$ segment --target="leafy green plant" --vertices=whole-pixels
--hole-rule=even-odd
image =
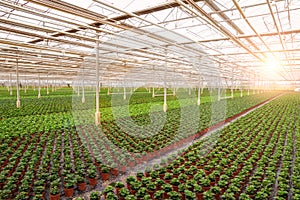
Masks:
[[[180,200],[181,198],[181,196],[178,192],[174,191],[170,191],[172,192],[168,192],[169,198],[171,200]]]
[[[106,187],[103,192],[104,194],[113,193],[114,191],[114,187],[110,185]]]
[[[125,187],[123,183],[119,181],[118,180],[115,184],[116,189],[117,188],[121,188]]]
[[[251,200],[250,196],[249,195],[245,193],[241,193],[239,197],[240,200]]]
[[[50,189],[50,194],[52,195],[56,195],[60,193],[59,187],[57,186],[52,186]]]
[[[155,192],[154,195],[154,199],[158,200],[162,200],[163,198],[164,191],[163,190],[159,190]]]
[[[136,193],[136,195],[139,199],[140,198],[144,197],[147,193],[147,189],[145,187],[141,187]]]
[[[163,190],[167,193],[171,191],[172,191],[172,186],[169,184],[164,184],[162,187]]]
[[[100,191],[92,191],[90,194],[90,200],[100,200],[101,199],[101,195],[102,195]]]
[[[124,187],[120,189],[119,195],[124,198],[130,195],[130,193],[128,189]]]

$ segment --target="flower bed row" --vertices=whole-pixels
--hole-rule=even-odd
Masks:
[[[127,164],[132,167],[136,164],[141,162],[140,154],[133,154],[121,148],[113,149],[114,145],[110,138],[103,134],[97,127],[89,126],[86,132],[81,128],[76,131],[66,114],[62,119],[58,118],[57,122],[59,127],[66,127],[62,129],[57,128],[57,131],[48,131],[44,133],[41,131],[37,134],[25,134],[21,137],[6,137],[2,139],[2,143],[1,149],[5,150],[3,156],[1,156],[1,191],[0,195],[1,199],[7,199],[11,198],[20,199],[25,199],[29,198],[38,199],[42,199],[46,197],[60,195],[70,196],[93,188],[97,183],[97,179],[107,180],[107,176],[113,176],[117,175],[116,170],[124,171],[123,167]],[[161,149],[161,153],[164,153],[187,141],[195,137],[192,132],[190,138],[183,140],[184,136],[173,143],[169,141],[163,148],[159,147],[155,152],[148,151],[142,154],[147,160],[159,155],[158,149]],[[171,134],[176,128],[176,123],[167,124],[164,131],[169,130]],[[176,112],[170,112],[170,116],[176,117]],[[165,138],[158,138],[158,142],[163,141]],[[122,155],[122,157],[113,157],[116,155]],[[189,124],[186,124],[187,132]]]
[[[238,120],[210,137],[195,143],[183,152],[180,152],[175,160],[170,159],[168,165],[154,165],[151,170],[149,167],[145,172],[137,172],[135,176],[129,176],[122,182],[115,183],[107,187],[103,192],[106,199],[214,199],[267,199],[275,197],[278,199],[287,199],[289,194],[294,198],[299,196],[299,180],[293,176],[299,177],[299,164],[294,161],[298,161],[297,152],[297,135],[299,135],[299,109],[300,99],[298,94],[290,94],[279,98]]]

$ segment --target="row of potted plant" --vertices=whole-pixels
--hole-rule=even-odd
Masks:
[[[289,128],[287,126],[290,121],[287,116],[289,116],[289,111],[283,106],[287,101],[283,97],[257,110],[242,119],[234,123],[223,130],[218,140],[217,136],[195,144],[187,149],[192,152],[187,152],[171,163],[172,174],[163,170],[169,170],[170,164],[155,170],[153,165],[153,171],[148,171],[149,175],[140,173],[135,176],[127,177],[127,189],[130,193],[124,191],[128,196],[133,195],[138,198],[144,195],[154,199],[157,197],[151,196],[151,184],[153,181],[158,189],[162,179],[162,197],[181,198],[177,196],[183,195],[179,191],[180,179],[186,184],[191,186],[194,181],[202,188],[202,198],[207,199],[214,199],[222,196],[222,199],[235,199],[238,197],[241,199],[267,199],[271,194],[273,185],[276,177],[274,171],[279,169],[278,162],[279,158],[282,153],[282,145],[286,134],[280,134]],[[103,191],[107,199],[124,198],[109,186]],[[256,116],[260,116],[260,125],[257,122],[247,123]],[[203,158],[197,156],[201,149],[207,150]],[[210,149],[208,145],[213,145],[217,145]],[[233,145],[229,148],[225,146],[229,144]],[[228,158],[227,162],[224,158],[224,154]],[[195,195],[197,195],[196,191],[190,191]],[[231,129],[236,130],[232,135]],[[296,108],[290,106],[290,110]],[[190,164],[194,162],[200,165]],[[159,177],[160,171],[163,177]],[[189,198],[189,192],[187,192],[187,198]],[[238,125],[236,129],[232,126]],[[179,167],[174,169],[174,165]],[[193,170],[195,165],[197,170]],[[176,170],[179,169],[179,174]],[[192,177],[188,178],[189,174]]]

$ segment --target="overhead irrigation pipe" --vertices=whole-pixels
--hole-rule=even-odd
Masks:
[[[44,36],[29,32],[21,31],[22,34],[36,37],[45,38],[56,41],[73,44],[78,46],[82,46],[92,48],[92,46],[91,45],[83,44],[85,43],[74,42],[67,40],[54,37]],[[27,27],[31,29],[43,31],[48,32],[52,31],[54,32],[57,30],[42,27],[38,27],[27,24],[22,23],[14,21],[15,20],[7,20],[3,19],[5,23],[16,24],[21,27]],[[95,39],[89,37],[81,38],[81,36],[77,36],[75,37],[83,39],[87,39],[90,41],[95,41]],[[6,31],[20,33],[20,30],[10,29]],[[104,50],[109,50],[102,47],[101,49]],[[148,51],[144,53],[153,53]],[[72,36],[76,35],[74,34],[70,35]],[[122,47],[125,48],[125,47],[126,46]],[[123,53],[126,54],[126,52]],[[109,44],[112,45],[114,44]],[[1,22],[1,18],[0,20]],[[5,28],[4,30],[6,30]],[[116,46],[115,44],[114,46]]]
[[[239,5],[237,1],[236,0],[232,0],[234,4],[245,21],[252,30],[260,40],[270,52],[272,50],[269,47],[265,42],[260,35],[252,25],[247,18],[241,7]]]
[[[228,30],[221,25],[219,24],[209,15],[201,8],[194,2],[190,0],[187,1],[202,14],[207,18],[210,20],[208,21],[204,19],[204,20],[210,24],[218,30],[220,29],[221,31],[222,32],[229,37],[234,41],[237,43],[251,54],[257,58],[261,61],[264,62],[261,58],[257,56],[254,52],[249,49],[243,44],[233,36],[231,34]],[[184,3],[179,0],[176,1],[181,2],[182,6],[189,10],[190,11],[194,13],[193,11],[187,7]],[[282,74],[280,75],[285,78]],[[197,13],[194,14],[198,15],[201,18]],[[255,32],[257,33],[256,30]],[[250,25],[251,27],[251,24]],[[259,34],[258,35],[259,37]]]
[[[174,31],[165,28],[165,27],[142,18],[139,16],[135,14],[118,8],[114,6],[99,0],[93,0],[93,1],[106,6],[115,10],[119,11],[136,18],[140,20],[150,24],[154,26],[158,27],[164,30],[172,33],[181,37],[183,37],[189,40],[191,40],[191,39]],[[155,34],[151,33],[145,31],[145,33],[150,34],[147,36],[152,37],[154,37],[154,39],[157,39],[163,42],[165,42],[171,45],[179,47],[189,51],[193,50],[196,54],[205,55],[206,55],[206,53],[198,50],[193,49],[189,47],[185,47],[184,45],[184,48],[176,43],[167,39],[168,38],[157,37]],[[139,31],[141,31],[140,28]],[[196,40],[195,43],[197,43]]]
[[[71,5],[67,3],[64,3],[52,2],[41,0],[31,0],[32,2],[43,5],[49,7],[65,12],[72,14],[77,15],[90,19],[97,21],[99,21],[104,24],[108,24],[115,27],[123,29],[129,29],[133,27],[123,26],[125,25],[119,25],[110,21],[107,21],[110,19],[103,19],[103,16],[100,16],[100,14],[98,18],[98,14],[90,11],[86,12],[83,12],[83,9],[77,10],[72,8],[72,6],[66,7],[66,5]],[[142,33],[146,34],[150,36],[151,33],[148,33],[144,31]],[[142,31],[138,29],[139,30],[133,30],[140,33]],[[177,45],[178,47],[182,47],[181,45]],[[161,38],[157,38],[160,39],[161,41]],[[190,49],[191,48],[187,49],[190,50]],[[198,50],[197,53],[199,53]],[[171,41],[166,41],[169,42]]]
[[[102,4],[108,7],[119,11],[131,16],[148,23],[154,26],[156,26],[165,30],[168,31],[172,32],[172,33],[180,36],[185,38],[189,40],[191,40],[191,39],[187,37],[170,30],[169,30],[162,26],[144,19],[137,15],[133,13],[125,11],[116,7],[106,3],[99,0],[92,0],[100,4]],[[182,48],[182,45],[174,43],[171,43],[171,44],[180,48]],[[160,38],[158,39],[162,41],[168,43],[171,41],[165,41],[165,39],[161,40],[162,39]],[[210,56],[205,54],[205,52],[201,52],[200,55],[204,55],[203,54],[210,57]],[[191,49],[190,47],[186,47],[188,48],[188,51],[192,50]],[[196,50],[197,54],[199,54],[199,50]],[[198,44],[200,44],[196,41],[193,41]],[[184,48],[185,49],[186,49],[185,45]],[[212,60],[216,60],[214,59],[212,58]],[[152,35],[154,34],[149,33]]]
[[[161,37],[160,37],[144,30],[138,29],[135,27],[127,25],[114,23],[113,21],[106,17],[99,14],[86,9],[80,8],[66,2],[58,1],[36,0],[28,0],[31,2],[38,4],[61,11],[88,19],[93,20],[100,23],[110,25],[117,28],[126,30],[130,30],[137,33],[141,34],[141,33],[146,35],[154,39],[155,39],[177,46],[173,43],[165,38],[163,41]],[[191,50],[191,48],[186,48],[187,52]],[[177,45],[180,49],[183,46],[178,45]],[[200,54],[198,53],[200,52],[195,50],[195,53]],[[100,4],[105,4],[101,2],[100,2]],[[134,14],[132,13],[132,15],[136,15]]]
[[[226,14],[224,14],[224,12],[220,10],[218,6],[212,1],[206,1],[206,2],[210,8],[214,10],[215,11],[217,12],[215,13],[225,20],[225,22],[235,29],[239,34],[243,35],[244,33]],[[259,49],[255,43],[249,38],[245,39],[256,49],[259,50]]]
[[[259,56],[255,54],[247,47],[241,42],[232,35],[226,28],[221,25],[216,21],[208,14],[194,2],[192,1],[187,0],[187,2],[195,8],[199,13],[196,12],[188,7],[184,2],[180,0],[176,0],[181,6],[190,12],[195,14],[195,15],[203,20],[209,24],[218,31],[222,33],[228,37],[233,41],[243,48],[249,53],[255,57],[259,60],[263,61]],[[201,13],[205,18],[198,14]]]
[[[187,0],[187,2],[206,18],[207,19],[205,19],[197,13],[192,10],[181,0],[175,0],[179,3],[186,9],[195,14],[199,17],[205,21],[217,30],[227,36],[242,47],[248,52],[258,59],[261,60],[262,60],[261,58],[256,55],[248,48],[242,43],[233,36],[226,28],[221,25],[216,21],[207,13],[193,1]]]
[[[275,59],[276,57],[272,51],[262,38],[260,35],[252,25],[247,18],[245,14],[241,8],[236,0],[232,0],[234,4],[238,10],[239,12],[242,16],[245,21],[248,25],[258,37],[260,40],[268,50],[273,56]],[[282,73],[280,73],[281,76],[285,79],[286,79]],[[262,62],[265,63],[265,61]]]
[[[273,11],[269,0],[266,0],[271,14],[275,27],[276,27],[277,33],[279,37],[281,45],[283,50],[285,50],[286,50],[281,34],[277,23],[275,18],[274,13]],[[287,52],[285,51],[284,52],[286,59],[288,59]],[[291,79],[293,77],[291,73],[290,75]],[[295,81],[295,76],[294,79]]]
[[[1,5],[24,12],[34,15],[36,15],[45,18],[51,19],[55,21],[59,21],[68,24],[70,24],[78,26],[78,30],[83,27],[86,29],[94,30],[97,31],[112,35],[116,35],[119,34],[108,30],[107,30],[89,25],[84,24],[80,22],[74,22],[74,19],[67,21],[68,20],[63,20],[62,17],[55,17],[43,14],[44,13],[39,13],[33,10],[30,10],[21,6],[4,2],[0,2],[0,6]],[[35,36],[39,38],[43,38],[47,37],[52,40],[56,40],[62,42],[66,42],[67,40],[58,39],[54,39],[56,36],[61,35],[66,35],[71,37],[77,34],[69,34],[74,32],[70,31],[60,32],[57,30],[53,29],[52,33],[54,33],[52,35],[42,36]],[[145,44],[150,44],[148,41],[134,38],[131,38],[126,36],[122,36],[122,38],[130,39],[131,40],[135,41],[142,42]],[[43,28],[46,32],[50,30],[48,27],[48,29],[44,27],[40,27],[40,29]],[[14,13],[14,15],[23,17],[25,17],[18,14]],[[31,41],[28,42],[33,44],[35,40]],[[20,22],[13,22],[13,25],[17,25],[15,24]],[[48,22],[46,23],[51,23],[55,25],[57,25],[52,22]],[[31,26],[35,28],[39,28],[35,26]],[[29,27],[29,24],[24,27]],[[93,38],[89,38],[92,39],[93,41]]]

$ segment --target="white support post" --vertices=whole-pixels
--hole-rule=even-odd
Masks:
[[[108,87],[107,90],[107,95],[110,95],[110,87]]]
[[[12,78],[10,73],[9,78],[9,87],[10,85],[9,89],[10,95],[11,97],[13,95],[12,86],[12,79],[11,81]]]
[[[221,81],[219,77],[218,82],[218,101],[222,100],[221,99]]]
[[[126,100],[126,89],[124,85],[123,88],[123,99]]]
[[[166,82],[164,85],[164,102],[163,109],[165,113],[167,110],[167,93]]]
[[[99,88],[99,37],[97,32],[96,40],[97,38],[96,45],[96,105],[95,120],[95,124],[98,125],[100,124],[100,119],[99,102],[99,91],[100,93]]]
[[[243,97],[243,91],[241,87],[240,90],[240,97]]]
[[[19,83],[19,74],[18,63],[18,59],[16,59],[16,82],[17,96],[16,107],[19,108],[20,108],[20,98]]]
[[[80,96],[80,87],[78,82],[77,89],[77,96]]]
[[[166,80],[166,76],[167,66],[168,64],[166,60],[164,72],[164,100],[163,111],[166,112],[167,112],[167,95]],[[167,50],[165,53],[166,59],[167,60]]]
[[[24,93],[27,93],[27,80],[25,75],[24,86]]]
[[[173,91],[173,96],[176,96],[176,88],[174,88]]]
[[[8,76],[7,87],[7,91],[10,92],[10,76]]]
[[[191,95],[191,88],[190,87],[188,88],[189,96]]]
[[[131,86],[130,90],[130,94],[133,94],[133,88]],[[149,87],[149,94],[151,92]]]
[[[200,97],[201,89],[200,84],[199,82],[198,93],[197,105],[200,106],[201,102],[201,95]]]
[[[41,98],[41,93],[40,90],[41,92],[40,78],[40,74],[38,74],[38,98]]]
[[[202,90],[201,85],[200,78],[201,80],[200,66],[199,68],[199,75],[198,90],[198,94],[197,105],[200,106],[201,102],[201,88]]]
[[[82,78],[82,103],[85,103],[85,95],[84,82],[84,78]]]
[[[154,87],[152,87],[152,98],[156,97],[155,96]]]
[[[47,81],[46,79],[47,83],[46,81],[47,86],[46,89],[47,91],[46,92],[48,96],[49,92],[49,85],[48,74],[47,77]]]
[[[54,92],[54,79],[52,79],[52,87],[51,91]]]

